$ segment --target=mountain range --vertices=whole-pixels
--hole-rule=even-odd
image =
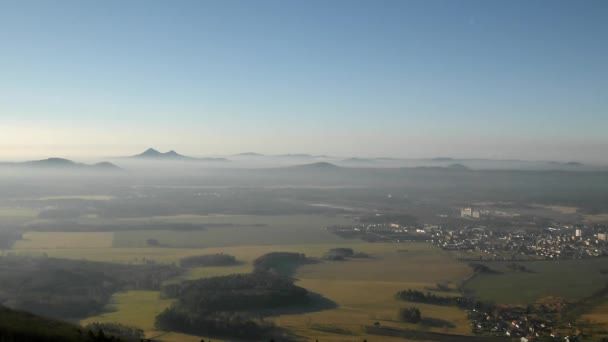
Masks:
[[[122,170],[119,167],[109,162],[102,162],[94,164],[90,164],[78,163],[71,160],[60,158],[50,158],[46,159],[40,160],[21,162],[4,162],[0,163],[0,167],[16,167],[35,168],[39,169],[42,168],[65,169],[73,169],[118,170]]]
[[[133,159],[161,160],[172,160],[195,161],[219,161],[224,162],[229,160],[225,158],[214,158],[212,157],[198,158],[187,156],[180,154],[173,150],[163,153],[153,148],[150,148],[145,151],[139,154],[127,157]]]

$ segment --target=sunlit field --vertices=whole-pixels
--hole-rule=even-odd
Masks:
[[[199,250],[167,249],[176,252],[172,255],[160,255],[154,253],[163,249],[137,249],[143,253],[149,250],[148,259],[167,262],[188,254],[222,252],[234,255],[245,264],[226,267],[203,267],[194,269],[184,278],[191,279],[229,274],[250,272],[252,259],[271,251],[291,251],[304,253],[313,257],[319,257],[330,248],[350,246],[357,251],[368,253],[372,258],[343,261],[325,261],[300,267],[295,275],[298,285],[323,296],[336,304],[338,308],[303,314],[287,314],[271,317],[277,324],[304,338],[322,337],[333,341],[345,338],[344,334],[348,332],[351,336],[364,336],[363,327],[379,322],[383,325],[464,334],[468,334],[470,329],[464,312],[458,308],[423,304],[417,304],[424,316],[449,322],[450,327],[426,327],[398,322],[396,315],[398,309],[410,304],[394,299],[394,293],[408,288],[423,289],[434,286],[438,282],[451,282],[455,284],[468,276],[470,272],[467,266],[454,261],[441,251],[429,245],[420,243],[386,244],[343,243],[339,244],[257,246],[214,248]],[[133,291],[115,295],[109,309],[115,312],[88,318],[83,322],[100,321],[114,321],[137,326],[147,331],[149,335],[158,333],[153,330],[154,317],[169,302],[159,299],[158,292]],[[335,333],[322,326],[330,321],[332,329],[338,328],[339,333]],[[171,334],[162,336],[161,340],[171,341]],[[136,307],[147,307],[143,312]],[[137,318],[130,318],[138,312]]]
[[[113,232],[28,232],[23,234],[23,239],[16,242],[13,248],[16,250],[26,249],[24,250],[43,249],[78,249],[99,248],[103,249],[112,247],[113,236]]]
[[[488,262],[484,264],[497,271],[502,272],[501,274],[480,274],[467,283],[466,289],[483,300],[491,301],[508,304],[520,303],[522,304],[534,302],[543,297],[550,296],[561,297],[572,301],[586,297],[604,287],[608,281],[608,276],[605,272],[606,266],[606,258],[595,258],[591,259],[534,261],[522,263],[531,272],[516,272],[506,268],[507,262]]]

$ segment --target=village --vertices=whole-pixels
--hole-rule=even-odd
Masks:
[[[510,260],[575,259],[608,256],[608,224],[563,224],[555,223],[541,227],[529,228],[503,229],[485,226],[482,218],[486,212],[464,207],[460,213],[461,217],[470,219],[466,224],[444,225],[426,223],[404,224],[391,221],[389,217],[384,221],[370,223],[360,220],[351,226],[327,227],[329,231],[344,238],[358,238],[370,242],[407,242],[418,241],[431,243],[445,250],[467,252],[459,256],[464,259],[487,260]],[[505,218],[514,217],[518,215],[502,212],[493,215],[500,215]]]

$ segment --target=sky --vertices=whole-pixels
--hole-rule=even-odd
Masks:
[[[455,157],[608,162],[608,1],[512,0],[392,1],[382,0],[178,1],[67,1],[0,0],[0,159],[131,155],[149,147],[195,155],[223,155],[242,152],[326,154],[344,156],[421,158],[443,156]]]

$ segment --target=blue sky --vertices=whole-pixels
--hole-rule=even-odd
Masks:
[[[313,153],[372,156],[421,157],[441,156],[603,161],[608,147],[608,1],[343,1],[25,1],[0,1],[0,145],[0,156],[97,155],[127,154],[148,146],[200,154],[223,154],[254,150],[265,153]]]

